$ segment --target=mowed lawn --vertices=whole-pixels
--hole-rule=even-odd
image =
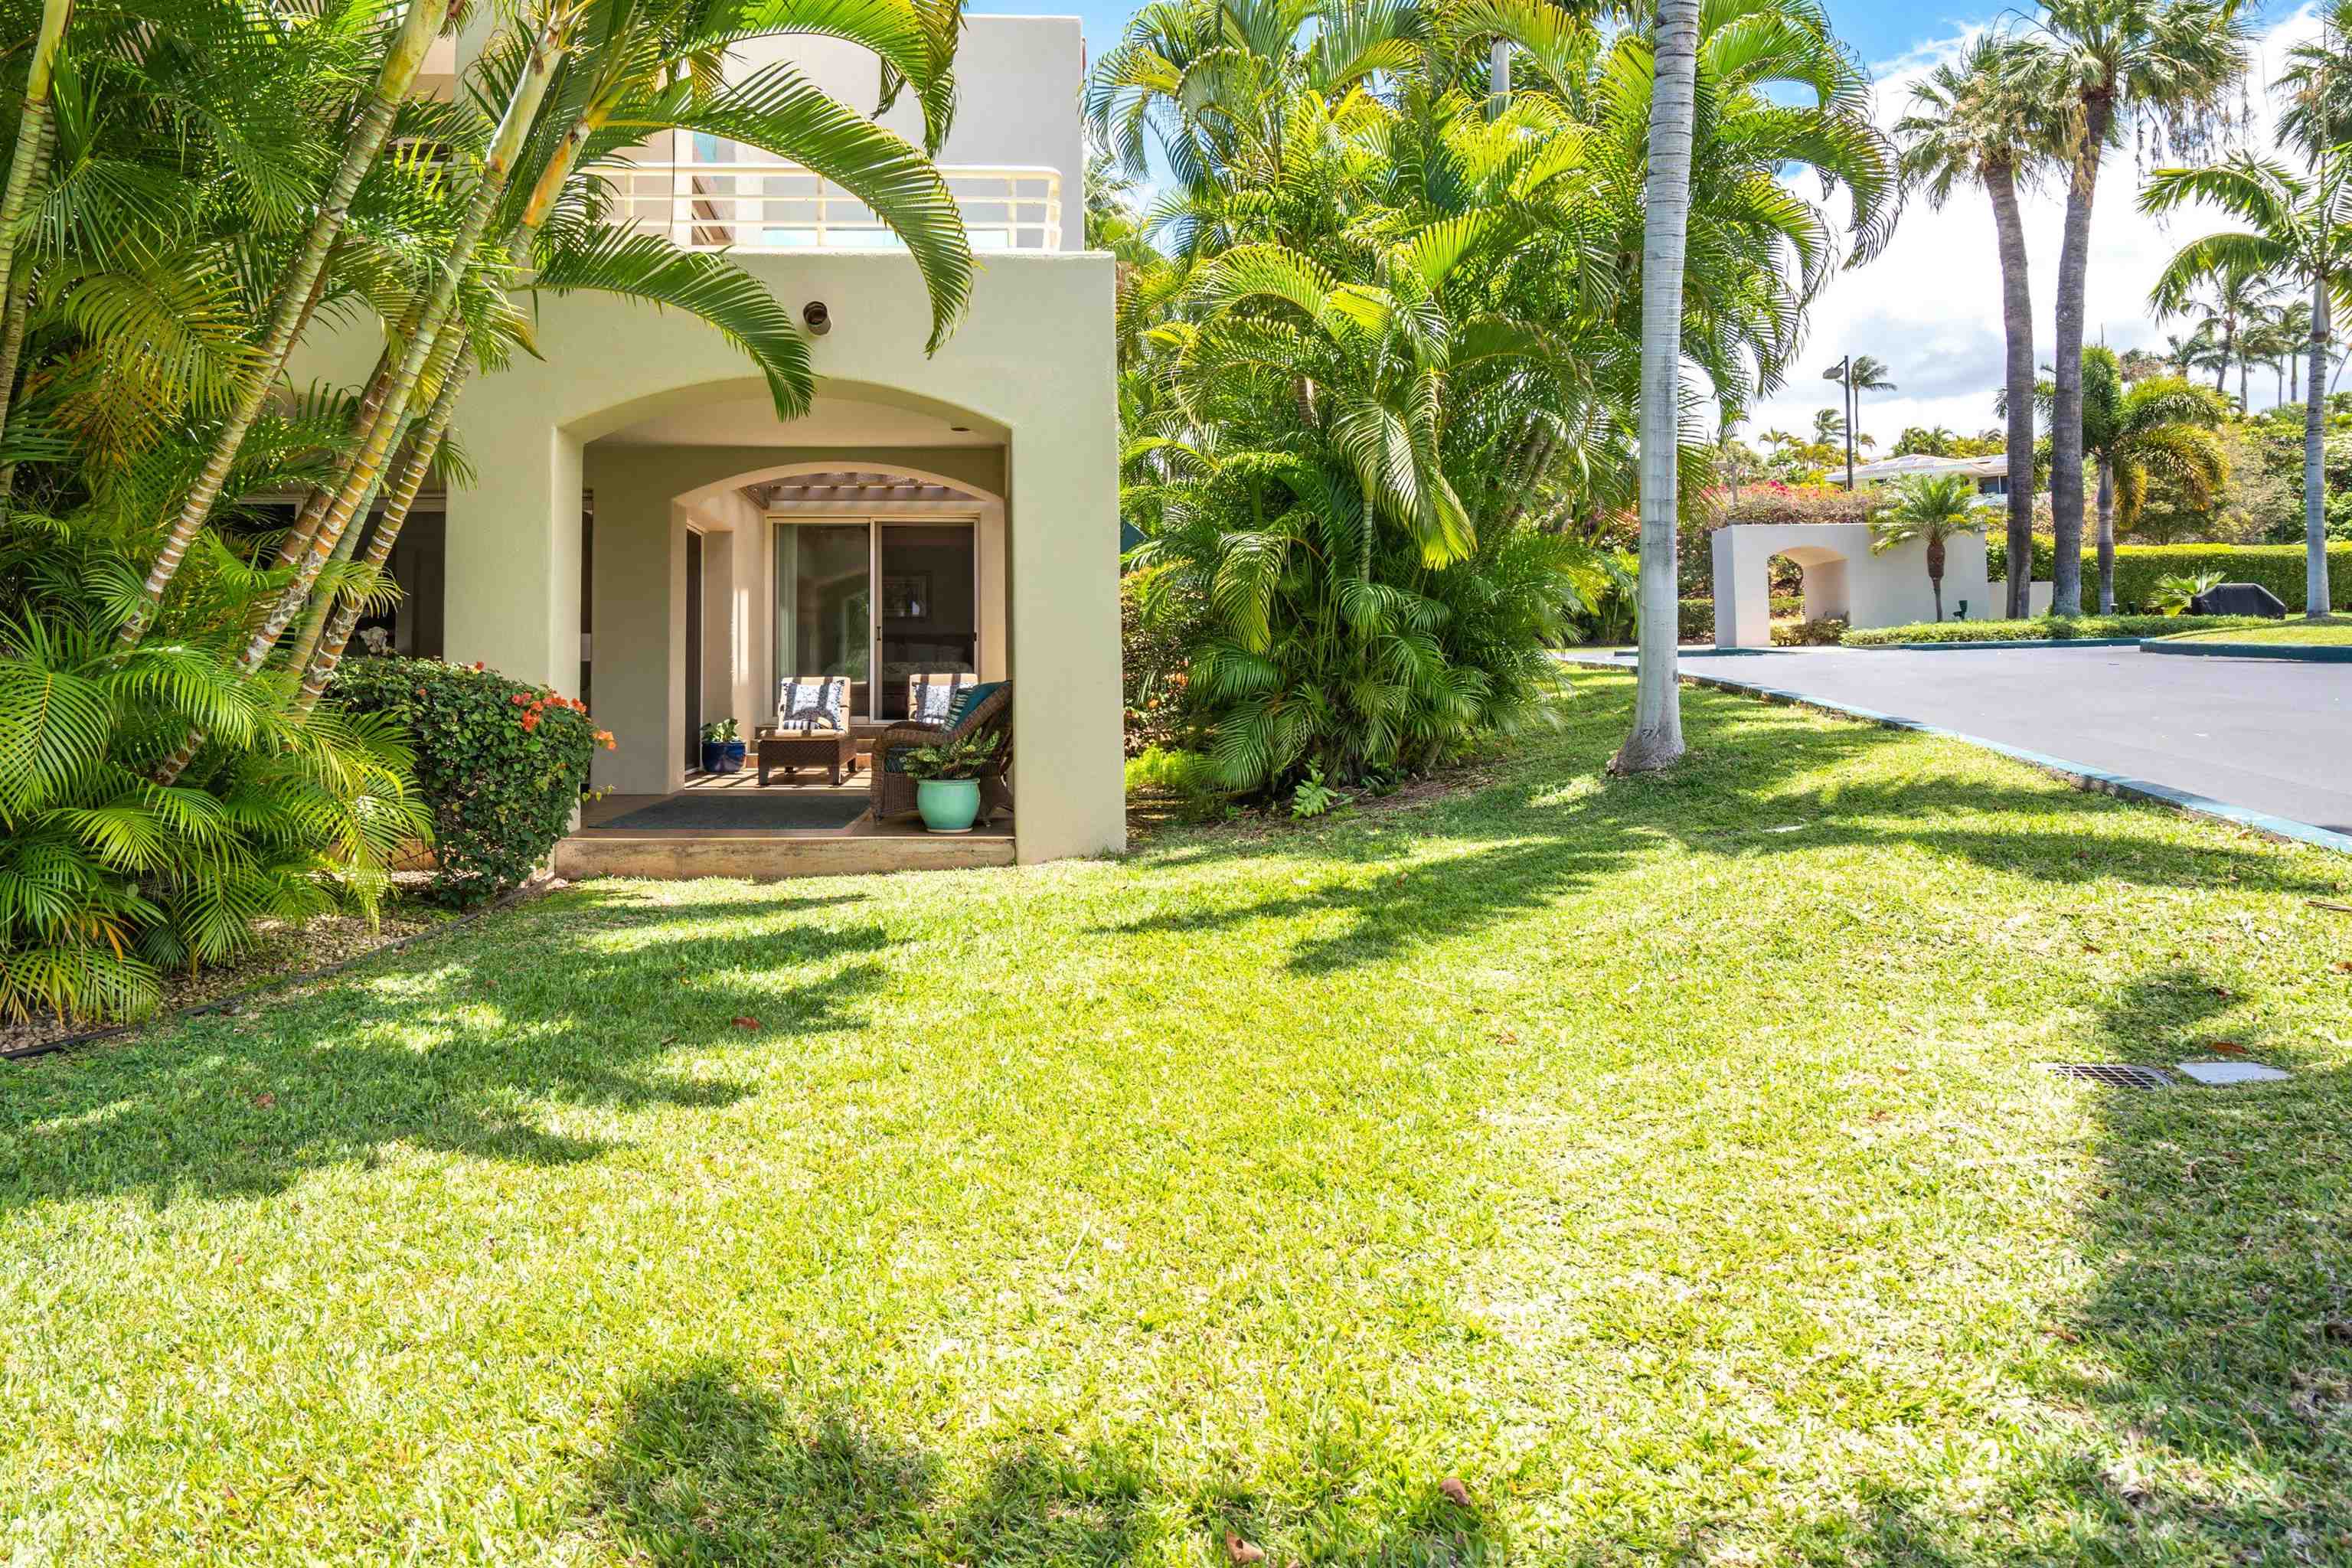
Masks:
[[[2180,640],[2255,643],[2279,643],[2306,645],[2352,645],[2352,616],[2333,616],[2315,622],[2298,616],[2274,626],[2234,631],[2186,634]]]
[[[787,884],[590,884],[488,919],[268,1006],[0,1070],[0,1560],[15,1563],[2347,1563],[2352,1544],[2352,862],[2082,793],[1961,746],[1691,691],[1692,758],[1666,780],[1608,781],[1631,679],[1580,674],[1563,721],[1442,797],[1311,825],[1172,830],[1121,863]],[[2222,1040],[2294,1072],[2285,1086],[2137,1094],[2058,1079],[2040,1062],[2203,1058]]]

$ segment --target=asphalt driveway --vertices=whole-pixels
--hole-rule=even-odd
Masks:
[[[1907,720],[2252,813],[2352,836],[2352,665],[2152,655],[2132,647],[1924,651],[1818,648],[1730,656],[1685,648],[1684,672]]]

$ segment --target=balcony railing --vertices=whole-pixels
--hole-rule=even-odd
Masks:
[[[681,247],[758,254],[786,254],[814,250],[903,250],[901,242],[860,199],[809,170],[783,162],[748,157],[678,163],[640,163],[618,172],[616,222],[665,230]],[[974,251],[1058,251],[1061,247],[1060,173],[1045,166],[944,166],[940,170],[962,215]]]

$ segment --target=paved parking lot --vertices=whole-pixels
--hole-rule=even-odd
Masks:
[[[1936,651],[1790,649],[1735,657],[1685,649],[1685,672],[1906,719],[2270,816],[2352,836],[2352,665],[2141,654],[2135,647]]]

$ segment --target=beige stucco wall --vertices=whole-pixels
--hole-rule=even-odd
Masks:
[[[1926,566],[1927,544],[1920,539],[1874,554],[1870,527],[1864,523],[1792,524],[1731,524],[1716,530],[1711,542],[1717,647],[1770,647],[1769,562],[1776,554],[1787,555],[1803,567],[1807,617],[1838,616],[1856,628],[1931,622],[1937,618],[1935,596]],[[1999,615],[1988,584],[1984,538],[1979,531],[1948,540],[1943,587],[1943,615],[1951,619],[1966,599],[1972,619]]]
[[[967,321],[936,357],[923,353],[929,321],[919,277],[902,254],[740,257],[740,263],[792,306],[824,300],[835,327],[811,345],[820,394],[917,410],[1003,441],[1006,635],[998,640],[1015,685],[1015,822],[1021,858],[1034,860],[1118,848],[1124,838],[1118,668],[1117,442],[1110,258],[1097,254],[1001,256],[982,259]],[[581,502],[586,445],[651,416],[761,392],[740,355],[701,322],[599,295],[541,300],[537,357],[523,355],[469,388],[457,420],[478,479],[449,498],[445,646],[448,656],[571,689],[580,665]],[[293,379],[362,380],[380,345],[373,331],[312,334],[291,370]],[[619,734],[661,704],[607,686],[632,658],[651,667],[655,647],[625,656],[600,617],[595,655],[598,718]],[[655,571],[674,604],[682,593],[683,565],[614,560],[632,533],[598,528],[599,571]],[[660,654],[664,689],[684,656],[682,626]],[[600,514],[620,479],[618,470],[597,486]],[[737,563],[736,593],[763,590]],[[794,450],[791,426],[779,424],[774,450]],[[932,468],[954,479],[953,459],[940,453]]]

